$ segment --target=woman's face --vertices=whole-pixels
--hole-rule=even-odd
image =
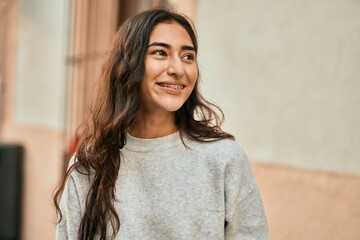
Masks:
[[[162,112],[173,113],[179,109],[183,105],[190,95],[198,78],[198,72],[196,55],[192,41],[186,30],[179,24],[175,22],[164,22],[156,25],[152,31],[145,59],[145,73],[140,88],[140,95],[142,106],[142,110],[146,113]]]

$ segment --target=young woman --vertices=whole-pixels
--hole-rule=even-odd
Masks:
[[[233,140],[233,136],[221,130],[220,126],[221,120],[216,111],[222,116],[222,111],[202,98],[198,90],[197,39],[193,28],[186,18],[170,11],[158,9],[144,12],[130,19],[122,25],[115,38],[112,50],[103,68],[100,90],[89,120],[84,124],[85,130],[77,152],[57,191],[54,199],[58,215],[57,239],[197,239],[267,239],[267,224],[258,190],[250,167],[243,150]]]

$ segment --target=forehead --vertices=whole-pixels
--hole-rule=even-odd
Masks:
[[[155,25],[155,26],[152,31],[150,37],[150,43],[155,42],[161,42],[168,43],[172,45],[178,44],[182,45],[186,45],[193,46],[193,44],[190,36],[183,26],[176,22],[162,22]]]

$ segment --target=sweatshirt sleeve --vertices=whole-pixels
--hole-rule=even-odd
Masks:
[[[268,239],[268,230],[267,223],[261,199],[250,165],[244,152],[239,146],[234,155],[228,164],[225,171],[225,232],[225,240],[235,240],[239,239],[244,240],[259,240]]]
[[[65,186],[60,203],[60,208],[62,213],[62,217],[61,222],[57,224],[56,233],[56,239],[58,240],[77,239],[78,230],[82,216],[81,211],[79,197],[73,177],[72,178],[71,174]]]

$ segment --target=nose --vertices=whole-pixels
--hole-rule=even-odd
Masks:
[[[183,64],[179,56],[174,56],[169,59],[169,63],[167,71],[168,75],[171,76],[178,78],[179,78],[183,77],[184,73],[184,69]]]

